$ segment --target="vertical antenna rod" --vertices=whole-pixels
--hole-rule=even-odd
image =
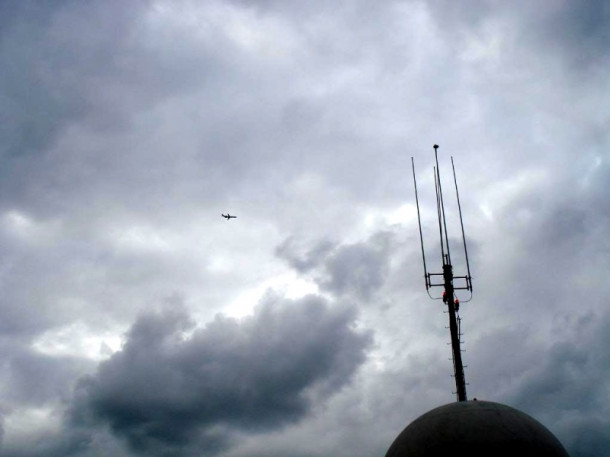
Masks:
[[[429,289],[425,255],[422,230],[421,225],[420,210],[419,205],[417,188],[415,170],[413,156],[412,159],[412,165],[414,185],[416,201],[418,220],[420,239],[421,248],[424,271],[424,275],[426,287],[426,291]]]
[[[442,218],[446,244],[447,248],[447,256],[446,263],[451,265],[451,260],[450,256],[448,236],[446,223],[445,212],[443,197],[441,183],[440,174],[440,170],[438,162],[437,150],[439,146],[435,144],[434,146],[436,167],[436,173],[438,177],[438,193],[440,197],[440,205],[442,212]]]
[[[462,215],[461,207],[457,182],[454,164],[452,156],[451,160],[457,200],[458,208],[463,240],[464,250],[466,263],[467,273],[467,284],[468,290],[472,291],[471,275],[470,272],[468,255],[465,234]],[[421,226],[420,228],[420,235],[421,233]]]
[[[435,167],[433,168],[434,172],[435,185],[437,208],[437,215],[439,228],[442,263],[445,266],[446,258],[444,249],[443,230],[442,221],[441,202],[438,181],[437,172],[437,168]]]
[[[434,167],[435,188],[442,260],[442,273],[427,273],[423,243],[423,238],[416,183],[414,162],[412,157],[412,164],[414,179],[420,236],[426,281],[426,288],[435,287],[444,287],[443,300],[448,308],[450,330],[457,398],[459,402],[467,400],[466,387],[460,344],[460,328],[458,315],[459,305],[455,292],[457,290],[468,290],[472,292],[471,278],[468,259],[463,222],[453,159],[452,164],[462,232],[467,269],[467,276],[454,276],[451,260],[444,203],[437,151],[439,145],[434,145],[436,167]],[[443,276],[443,283],[432,283],[431,278],[435,276]],[[456,287],[453,282],[457,279],[464,280],[466,285]]]

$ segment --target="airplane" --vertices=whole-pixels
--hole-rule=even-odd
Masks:
[[[225,214],[221,214],[222,216],[223,217],[227,219],[228,220],[232,218],[237,218],[237,216],[231,216],[231,215],[227,213],[225,216]]]

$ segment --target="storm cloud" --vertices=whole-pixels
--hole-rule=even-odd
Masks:
[[[331,307],[321,297],[309,296],[294,302],[269,295],[261,303],[253,316],[238,320],[220,316],[201,329],[192,330],[193,322],[182,312],[169,310],[160,314],[142,316],[129,331],[123,349],[101,364],[96,375],[81,380],[77,389],[78,402],[72,418],[77,421],[87,417],[107,422],[115,433],[126,438],[132,448],[148,455],[161,455],[181,451],[195,454],[198,449],[212,450],[223,447],[231,430],[259,432],[285,427],[304,418],[311,408],[311,402],[331,394],[346,384],[365,357],[365,350],[370,342],[370,335],[353,331],[354,310],[347,307]]]

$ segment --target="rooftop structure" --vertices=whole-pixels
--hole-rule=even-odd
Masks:
[[[569,457],[565,449],[555,436],[539,422],[530,416],[518,410],[499,403],[473,400],[453,403],[438,407],[424,414],[407,426],[397,437],[386,453],[386,457],[422,457],[469,456],[484,455],[498,457],[518,456],[547,457]]]

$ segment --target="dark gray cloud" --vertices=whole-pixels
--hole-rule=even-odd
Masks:
[[[366,242],[340,246],[329,256],[325,266],[325,275],[317,280],[322,289],[328,290],[339,295],[348,294],[354,294],[367,302],[374,293],[381,288],[389,273],[389,252],[393,245],[392,232],[382,232],[375,235]]]
[[[88,452],[92,445],[92,439],[90,434],[86,432],[79,433],[70,431],[66,436],[60,437],[54,434],[44,434],[37,437],[33,432],[30,440],[26,443],[21,443],[17,446],[9,445],[2,448],[8,454],[17,457],[49,457],[72,456],[96,455]],[[109,445],[104,451],[111,449]]]
[[[98,116],[103,109],[98,98],[106,88],[103,81],[120,69],[124,58],[131,50],[126,44],[145,3],[137,1],[125,2],[117,12],[96,2],[89,2],[85,5],[74,2],[10,2],[3,2],[2,8],[4,21],[1,26],[0,58],[4,64],[0,73],[2,105],[2,145],[0,151],[11,166],[11,170],[4,170],[5,181],[13,174],[26,171],[23,167],[30,161],[43,161],[46,154],[68,127],[83,119]],[[116,111],[108,114],[105,122],[120,126]],[[19,184],[18,180],[10,180],[11,185]]]
[[[588,456],[602,455],[610,444],[610,438],[604,430],[608,430],[610,423],[608,416],[610,412],[607,400],[607,385],[603,380],[609,376],[610,358],[606,349],[610,343],[607,330],[609,315],[606,313],[600,316],[589,314],[572,323],[570,335],[559,335],[559,341],[552,346],[543,359],[529,368],[522,382],[510,398],[512,403],[534,415],[547,424],[560,436],[571,455]]]
[[[319,266],[335,248],[335,243],[328,240],[320,240],[312,247],[297,246],[294,238],[288,238],[275,248],[275,254],[282,259],[287,261],[290,266],[301,273],[306,273]]]
[[[366,302],[372,298],[373,294],[382,288],[389,275],[389,264],[392,252],[394,252],[399,242],[394,231],[388,230],[377,232],[365,241],[351,244],[340,244],[325,240],[316,241],[311,247],[298,246],[293,238],[288,238],[276,248],[275,252],[278,257],[287,261],[289,265],[302,274],[311,273],[312,278],[325,292],[329,292],[339,296],[352,296]]]
[[[523,52],[531,48],[544,49],[552,54],[540,57],[544,60],[561,56],[567,71],[578,71],[587,70],[586,66],[593,64],[598,66],[600,57],[604,60],[608,55],[610,12],[607,3],[602,0],[595,0],[586,4],[565,2],[534,6],[526,1],[514,2],[510,5],[482,0],[470,2],[468,6],[464,7],[445,0],[436,0],[425,4],[441,29],[441,33],[448,33],[459,39],[472,33],[484,36],[493,29],[500,30],[507,25],[513,28],[512,33],[504,35],[509,39],[514,39]]]
[[[3,101],[0,116],[2,123],[0,134],[3,140],[0,151],[3,157],[9,156],[15,160],[20,156],[39,152],[47,146],[66,122],[82,113],[84,107],[82,101],[77,97],[65,97],[66,93],[55,89],[60,87],[62,83],[47,65],[55,58],[45,52],[45,31],[54,12],[48,1],[37,4],[30,2],[3,2],[1,8],[3,19],[0,30],[2,37],[0,48],[0,57],[4,63],[0,77],[2,84],[0,96]]]
[[[7,338],[2,341],[1,350],[3,365],[0,371],[0,394],[2,401],[0,412],[0,419],[8,418],[24,410],[38,411],[48,420],[61,417],[61,413],[71,402],[76,379],[85,373],[94,371],[96,364],[88,358],[69,356],[48,355],[22,345],[19,339]],[[56,434],[53,426],[53,431],[37,428],[41,425],[34,419],[27,436],[5,442],[0,433],[0,444],[7,455],[24,456],[43,456],[78,455],[90,447],[91,437],[89,432],[70,429],[64,434]],[[55,414],[47,414],[54,410]]]
[[[250,122],[244,123],[236,113],[256,113],[258,104],[268,95],[245,91],[245,96],[229,104],[228,97],[243,84],[264,89],[256,74],[246,75],[247,64],[239,60],[244,56],[222,29],[210,22],[201,39],[185,36],[180,24],[156,22],[155,10],[149,3],[136,1],[123,3],[119,9],[100,1],[81,5],[76,2],[15,8],[14,21],[5,24],[0,51],[0,58],[5,63],[0,78],[2,82],[2,154],[6,157],[1,186],[8,210],[16,206],[42,218],[73,217],[76,210],[88,214],[90,223],[100,223],[100,218],[122,211],[134,215],[158,211],[164,199],[176,201],[180,194],[194,192],[218,200],[223,188],[220,184],[230,172],[234,176],[243,175],[254,158],[260,161],[261,155],[248,147],[263,140]],[[156,108],[184,97],[192,97],[195,92],[199,100],[198,107],[185,114],[181,141],[168,144],[159,139],[166,135],[158,126]],[[81,189],[79,200],[72,192],[75,188]],[[168,34],[168,40],[159,40],[159,34]],[[176,155],[175,151],[181,148],[185,154]]]
[[[30,406],[41,407],[48,403],[67,402],[71,396],[75,376],[86,371],[92,371],[95,366],[91,361],[83,358],[51,356],[30,351],[24,351],[21,347],[13,348],[6,346],[4,352],[4,360],[8,366],[5,372],[9,377],[3,381],[3,399],[16,407]]]
[[[351,327],[355,316],[353,310],[345,307],[333,308],[321,298],[310,296],[293,302],[269,295],[259,306],[255,314],[240,321],[221,316],[186,338],[183,334],[194,325],[183,312],[173,311],[141,317],[130,330],[123,349],[101,364],[96,375],[82,380],[78,388],[78,401],[73,412],[73,421],[78,424],[90,417],[108,423],[114,433],[125,438],[134,450],[151,455],[167,455],[178,452],[188,455],[204,450],[214,453],[227,445],[231,431],[260,432],[283,427],[303,419],[310,409],[316,395],[329,395],[344,386],[364,359],[364,351],[370,343],[370,335],[357,333]]]
[[[607,322],[610,315],[602,304],[606,296],[599,280],[608,267],[606,231],[610,228],[604,209],[608,202],[601,195],[607,171],[605,161],[590,168],[586,174],[581,170],[570,170],[551,183],[542,179],[528,192],[516,196],[497,213],[499,236],[492,238],[498,243],[484,262],[478,274],[482,286],[475,294],[475,301],[464,308],[467,348],[465,356],[470,367],[467,371],[475,395],[494,397],[522,409],[540,420],[555,432],[573,456],[597,455],[608,446],[608,436],[600,431],[608,427],[605,383],[599,380],[607,378]]]
[[[545,47],[553,49],[565,56],[568,69],[576,71],[588,70],[592,66],[598,66],[601,60],[607,62],[610,43],[610,9],[606,1],[596,0],[586,4],[570,3],[551,5],[536,14],[536,22],[530,22],[529,32],[534,37],[544,41]]]

